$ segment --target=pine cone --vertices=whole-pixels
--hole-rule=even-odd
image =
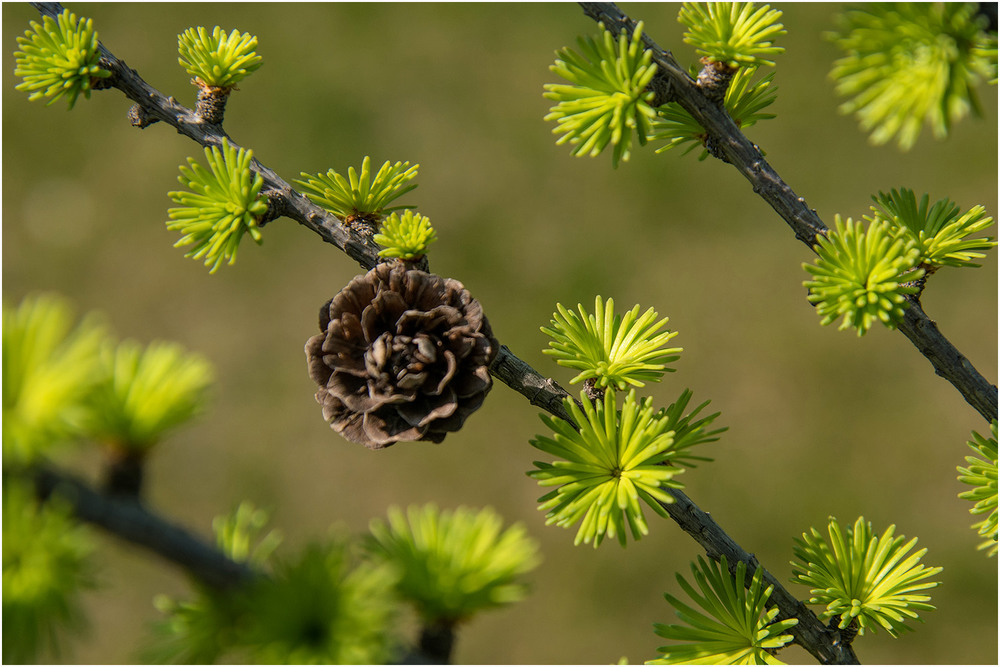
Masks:
[[[493,383],[487,369],[500,348],[480,305],[461,283],[394,263],[381,265],[354,279],[320,310],[320,333],[307,340],[305,348],[310,376],[319,386],[316,397],[330,426],[347,439],[377,450],[401,441],[425,440],[440,443],[448,432],[457,431],[471,413],[479,408]]]

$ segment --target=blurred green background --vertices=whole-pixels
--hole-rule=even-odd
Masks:
[[[482,301],[498,337],[516,354],[565,385],[571,375],[541,353],[554,303],[592,305],[595,293],[667,315],[685,350],[677,370],[649,392],[665,406],[686,386],[717,410],[729,432],[709,448],[716,461],[683,475],[687,493],[768,569],[787,582],[793,538],[833,515],[848,523],[863,513],[880,533],[890,524],[929,550],[924,562],[945,567],[924,624],[896,641],[883,633],[858,639],[857,655],[868,663],[997,663],[997,561],[982,555],[955,470],[967,454],[970,432],[989,428],[901,334],[877,328],[863,338],[820,325],[801,285],[811,253],[733,169],[723,163],[645,149],[615,171],[608,155],[585,160],[554,144],[542,91],[555,50],[596,29],[575,4],[83,4],[68,7],[93,19],[104,44],[154,86],[193,107],[195,91],[176,61],[176,35],[192,25],[238,28],[257,35],[264,65],[229,101],[226,131],[286,178],[359,164],[363,156],[420,163],[419,188],[404,199],[431,218],[440,238],[430,254],[434,272],[461,280]],[[653,520],[650,536],[624,550],[610,542],[598,550],[572,546],[574,531],[547,526],[534,505],[543,491],[524,474],[539,455],[527,441],[542,428],[535,408],[501,384],[465,428],[439,445],[415,442],[374,453],[340,439],[322,420],[302,354],[320,306],[360,270],[349,258],[285,218],[266,227],[261,248],[245,241],[237,264],[213,274],[175,248],[164,222],[180,164],[203,151],[162,124],[134,130],[124,116],[130,104],[117,91],[99,92],[68,113],[62,100],[50,108],[13,89],[15,39],[37,15],[27,4],[3,4],[3,298],[11,304],[34,290],[58,290],[85,310],[102,310],[122,338],[176,340],[212,360],[218,375],[211,412],[166,440],[149,464],[147,495],[151,506],[205,536],[213,517],[246,499],[271,509],[290,549],[300,546],[339,522],[358,532],[392,504],[491,505],[541,541],[545,561],[531,576],[532,593],[525,602],[475,619],[461,630],[454,659],[465,663],[611,663],[625,655],[633,664],[657,657],[653,622],[676,622],[662,592],[680,593],[675,578],[701,550],[672,522]],[[852,118],[841,116],[827,73],[837,53],[821,38],[839,5],[783,4],[786,54],[777,58],[778,117],[748,130],[775,168],[829,225],[835,213],[858,218],[868,212],[871,193],[903,186],[997,213],[997,88],[981,86],[983,119],[965,119],[943,143],[924,135],[912,152],[870,146]],[[104,540],[101,589],[87,598],[92,628],[61,659],[87,663],[135,661],[158,592],[183,595],[189,584],[173,567],[115,540]],[[923,298],[927,313],[991,382],[997,377],[997,263],[995,251],[979,270],[945,270],[934,276]],[[687,64],[693,60],[673,4],[625,4],[655,40]],[[100,461],[84,452],[65,463],[95,476]],[[788,662],[813,662],[795,647],[780,656]]]

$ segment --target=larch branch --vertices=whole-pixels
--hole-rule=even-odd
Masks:
[[[767,202],[792,229],[796,238],[813,250],[819,234],[827,234],[828,228],[815,211],[807,206],[805,199],[797,194],[768,163],[759,148],[746,137],[721,105],[713,102],[672,56],[644,34],[644,42],[658,68],[653,89],[670,91],[663,97],[680,105],[706,130],[713,154],[736,168],[751,184],[754,192]],[[918,301],[911,299],[898,328],[933,365],[936,374],[949,381],[962,395],[968,403],[988,421],[998,418],[998,391],[943,334],[923,310]],[[615,34],[624,30],[630,35],[638,24],[625,14],[613,3],[596,3],[580,2],[587,16],[604,24],[605,28]]]

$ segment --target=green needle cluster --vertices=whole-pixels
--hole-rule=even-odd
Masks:
[[[929,205],[929,195],[925,194],[918,205],[914,191],[904,188],[897,191],[893,189],[888,194],[881,192],[872,198],[877,205],[871,208],[873,216],[864,218],[873,224],[884,220],[900,230],[915,243],[920,252],[920,264],[935,268],[943,266],[966,267],[979,267],[971,260],[985,258],[983,252],[995,248],[996,242],[991,238],[967,238],[972,234],[982,231],[993,225],[993,218],[986,215],[984,207],[978,205],[962,214],[958,205],[946,198]]]
[[[638,304],[623,315],[614,314],[614,300],[609,298],[605,303],[601,296],[596,296],[594,314],[587,313],[582,305],[578,304],[578,314],[557,303],[550,326],[540,329],[552,339],[544,353],[554,357],[559,365],[582,371],[569,382],[574,384],[591,378],[599,388],[613,387],[623,391],[628,385],[642,387],[648,381],[659,381],[663,374],[676,370],[666,365],[678,360],[683,348],[670,348],[664,347],[677,333],[665,329],[669,318],[658,319],[658,314],[651,307],[640,315]]]
[[[818,256],[814,264],[803,264],[803,268],[814,277],[803,284],[809,289],[808,298],[822,319],[821,324],[826,325],[842,317],[841,330],[852,327],[856,329],[858,336],[864,335],[874,322],[880,322],[893,329],[905,311],[906,295],[917,293],[918,287],[910,283],[924,276],[924,269],[916,268],[921,254],[915,243],[884,222],[872,224],[866,229],[849,218],[844,223],[838,214],[835,218],[835,227],[828,235],[819,237],[815,249]]]
[[[712,460],[692,453],[696,445],[715,441],[725,429],[709,428],[719,413],[699,416],[709,401],[688,410],[692,394],[687,388],[668,408],[654,411],[650,397],[639,401],[634,390],[649,381],[658,381],[683,350],[665,346],[677,334],[665,328],[669,318],[660,319],[651,307],[641,314],[638,304],[623,315],[614,313],[614,301],[597,296],[593,315],[580,306],[574,312],[557,303],[550,326],[540,328],[552,339],[544,353],[554,357],[558,364],[580,371],[570,383],[586,382],[579,404],[569,396],[563,401],[571,420],[541,415],[553,436],[536,436],[531,445],[557,458],[552,462],[535,462],[536,469],[528,472],[541,486],[557,487],[539,499],[539,509],[546,512],[546,523],[566,527],[580,524],[574,542],[599,546],[605,537],[616,538],[625,547],[629,533],[636,540],[649,532],[640,500],[662,516],[668,516],[663,506],[675,501],[666,489],[683,487],[673,478],[698,461]],[[616,401],[628,387],[620,411]]]
[[[214,146],[206,147],[205,153],[209,166],[208,171],[192,158],[188,159],[189,167],[180,166],[179,182],[191,191],[175,191],[167,194],[182,207],[168,209],[167,229],[181,231],[183,236],[174,246],[195,246],[185,256],[195,259],[204,259],[205,266],[211,267],[210,273],[215,273],[223,262],[235,263],[238,247],[243,235],[248,233],[260,245],[262,239],[258,221],[268,212],[267,199],[260,194],[264,178],[251,170],[252,150],[236,149],[223,139],[221,150]]]
[[[78,437],[90,416],[86,400],[99,378],[99,350],[108,333],[93,314],[74,326],[72,308],[63,298],[50,294],[41,294],[26,298],[16,307],[3,305],[3,383],[3,463],[29,463],[46,454],[54,445]]]
[[[111,332],[92,313],[74,327],[72,312],[66,300],[52,294],[29,296],[17,308],[3,307],[3,454],[5,463],[31,463],[48,454],[55,444],[93,440],[118,452],[146,453],[171,429],[198,414],[203,408],[212,373],[210,364],[199,355],[186,352],[179,344],[157,341],[145,348],[132,340],[118,343]]]
[[[257,45],[257,38],[247,33],[241,33],[234,29],[229,34],[216,25],[210,35],[204,27],[189,28],[178,36],[179,63],[191,76],[195,77],[205,86],[216,88],[231,89],[262,65],[262,58],[254,50]]]
[[[497,607],[523,599],[527,588],[520,578],[539,563],[538,544],[529,537],[521,523],[502,529],[502,518],[490,508],[476,510],[460,507],[453,511],[440,511],[433,503],[422,507],[410,506],[405,515],[399,507],[389,508],[387,520],[376,519],[370,523],[371,537],[368,543],[370,552],[400,573],[397,589],[400,596],[413,604],[425,623],[449,625],[468,618],[483,610]]]
[[[640,146],[652,139],[668,142],[656,152],[690,143],[685,154],[706,141],[706,133],[693,117],[674,101],[653,106],[657,95],[652,88],[657,67],[650,51],[642,47],[642,25],[640,21],[630,40],[624,31],[616,39],[608,30],[596,38],[579,38],[580,53],[567,48],[558,51],[556,63],[549,68],[569,83],[546,84],[544,97],[558,102],[544,119],[558,122],[552,133],[563,135],[555,143],[573,145],[572,155],[597,156],[611,143],[613,147],[613,165],[629,159],[634,132]],[[786,32],[779,21],[782,12],[766,5],[757,9],[753,3],[684,3],[677,19],[688,27],[684,41],[696,46],[706,62],[717,63],[717,67],[727,71],[725,92],[717,94],[736,124],[744,128],[775,116],[762,111],[776,100],[776,87],[771,86],[773,74],[752,81],[757,69],[763,65],[775,65],[768,58],[785,50],[773,44],[773,40]],[[698,76],[697,68],[692,68],[692,76]],[[708,156],[706,149],[700,159]]]
[[[93,437],[113,448],[139,452],[148,451],[172,428],[191,419],[204,408],[206,391],[212,380],[211,365],[199,355],[189,353],[176,343],[154,342],[145,348],[133,341],[124,341],[116,346],[106,345],[101,354],[101,380],[95,388],[91,401],[93,416],[87,430]]]
[[[938,582],[924,581],[942,571],[941,567],[927,567],[919,563],[926,549],[907,556],[917,541],[916,537],[903,545],[904,536],[893,537],[895,526],[891,526],[880,536],[875,536],[870,523],[859,517],[852,527],[842,528],[833,516],[828,521],[829,543],[815,528],[795,541],[792,581],[812,587],[809,603],[825,605],[821,618],[839,617],[839,628],[844,629],[856,622],[859,634],[883,628],[894,638],[902,631],[912,629],[904,623],[910,619],[919,619],[919,611],[934,610],[930,597],[919,592],[938,586]]]
[[[872,215],[864,217],[868,225],[835,216],[835,228],[819,238],[815,249],[818,256],[814,263],[802,265],[814,278],[804,283],[825,326],[843,315],[841,330],[852,326],[862,336],[876,320],[893,329],[903,314],[907,295],[918,294],[923,288],[924,278],[944,266],[977,267],[973,260],[985,257],[984,252],[997,246],[992,237],[970,238],[975,234],[993,226],[993,218],[986,215],[984,207],[976,206],[963,213],[955,203],[946,198],[930,204],[930,196],[925,194],[918,202],[913,191],[904,188],[873,196]]]
[[[836,83],[837,94],[848,99],[840,106],[841,113],[854,113],[863,131],[870,133],[870,141],[878,146],[895,138],[900,150],[908,150],[916,141],[924,124],[929,125],[936,138],[945,138],[952,124],[978,108],[973,89],[980,80],[995,77],[995,51],[991,62],[990,41],[975,3],[873,3],[850,8],[838,16],[838,30],[828,36],[845,55],[834,63],[830,76]]]
[[[192,600],[178,600],[163,593],[154,597],[153,604],[164,617],[152,626],[152,636],[143,650],[144,662],[156,664],[208,664],[216,662],[241,641],[237,628],[245,617],[254,601],[252,588],[235,595],[220,595],[206,587],[198,587]],[[261,536],[267,525],[269,517],[266,512],[244,501],[231,513],[213,518],[212,526],[218,548],[229,558],[240,563],[248,563],[262,572],[270,571],[270,557],[281,541],[280,533],[272,530]]]
[[[959,481],[975,488],[959,494],[959,498],[976,502],[970,512],[974,515],[986,515],[985,519],[973,525],[980,537],[986,539],[977,548],[986,551],[988,556],[996,556],[998,549],[998,463],[997,420],[993,419],[991,426],[992,437],[988,438],[973,431],[973,440],[967,443],[977,455],[965,457],[968,467],[958,467]]]
[[[395,212],[391,213],[383,223],[378,233],[374,236],[373,240],[385,248],[379,252],[379,256],[389,258],[393,257],[408,260],[418,259],[426,254],[428,245],[437,239],[436,234],[427,217],[406,210],[400,215]]]
[[[71,110],[80,94],[88,99],[96,81],[111,76],[111,72],[99,67],[100,55],[98,38],[91,19],[79,19],[67,9],[55,19],[45,15],[41,25],[34,21],[30,22],[31,29],[16,39],[22,50],[15,53],[16,63],[15,74],[24,80],[15,89],[30,92],[29,101],[49,97],[49,105],[65,95]]]
[[[260,582],[249,605],[250,617],[241,636],[259,664],[386,664],[393,661],[397,648],[395,578],[390,568],[365,562],[353,564],[348,543],[340,541],[329,541],[309,545],[293,558],[276,562],[272,576]]]
[[[629,160],[634,132],[640,145],[644,145],[651,130],[650,122],[657,112],[651,105],[656,93],[646,89],[658,69],[651,61],[652,53],[642,47],[642,25],[640,21],[630,39],[624,31],[616,38],[606,29],[596,38],[579,38],[580,54],[568,48],[557,51],[557,61],[549,68],[570,84],[546,84],[544,97],[558,102],[545,117],[545,121],[557,121],[553,133],[562,135],[557,141],[557,146],[567,142],[573,146],[572,155],[596,157],[611,143],[613,165]]]
[[[766,608],[774,586],[763,587],[763,568],[756,569],[749,587],[745,586],[747,565],[742,561],[736,564],[735,575],[730,574],[728,561],[723,554],[720,562],[698,559],[698,566],[692,563],[691,570],[700,593],[678,573],[677,581],[697,607],[690,606],[670,594],[664,594],[683,624],[679,625],[655,624],[656,635],[681,643],[671,644],[658,648],[663,657],[645,664],[784,664],[773,656],[772,652],[788,644],[794,637],[784,632],[797,624],[799,619],[774,620],[779,611],[777,607]]]
[[[258,540],[266,522],[266,515],[245,502],[230,516],[217,517],[213,524],[218,544],[229,557],[264,568],[266,573],[234,591],[221,591],[199,586],[192,601],[179,601],[162,594],[153,602],[165,618],[154,626],[154,635],[143,655],[148,662],[183,664],[231,663],[270,664],[387,664],[397,660],[395,572],[386,566],[366,562],[354,563],[350,542],[336,534],[317,542],[310,542],[297,553],[285,558],[271,554],[280,539],[273,530]]]
[[[769,58],[784,52],[784,47],[774,46],[773,40],[787,32],[779,21],[782,12],[767,5],[758,8],[751,2],[723,2],[691,3],[685,2],[679,12],[678,21],[688,28],[684,36],[684,42],[695,46],[699,54],[712,61],[724,63],[732,67],[744,66],[775,65]]]
[[[3,591],[2,596],[3,634],[2,655],[4,664],[43,662],[42,654],[57,656],[59,647],[59,635],[63,629],[81,629],[84,619],[80,592],[95,586],[94,565],[90,558],[94,548],[89,532],[72,519],[70,509],[56,497],[42,504],[36,499],[34,487],[26,481],[14,478],[8,479],[5,473],[2,494]]]
[[[343,220],[351,216],[378,217],[391,211],[412,208],[408,206],[388,206],[391,202],[418,186],[407,183],[417,175],[419,165],[412,165],[408,162],[397,162],[393,164],[387,161],[372,175],[370,157],[363,158],[360,173],[350,166],[347,179],[332,169],[325,174],[300,173],[306,180],[294,181],[306,189],[305,195],[315,203]]]
[[[621,411],[616,410],[616,391],[609,389],[602,400],[591,402],[585,392],[581,394],[582,408],[568,396],[563,403],[575,423],[541,414],[542,422],[555,433],[551,436],[537,436],[531,442],[532,446],[556,457],[554,463],[534,462],[537,469],[527,473],[542,486],[556,488],[540,498],[539,510],[547,512],[546,523],[566,527],[580,523],[574,544],[592,543],[596,549],[606,537],[615,538],[625,547],[628,532],[636,540],[649,533],[640,500],[662,516],[668,516],[662,505],[675,502],[666,489],[682,487],[672,478],[684,471],[672,461],[679,450],[670,421],[663,413],[654,412],[650,398],[638,402],[633,389],[625,397]]]

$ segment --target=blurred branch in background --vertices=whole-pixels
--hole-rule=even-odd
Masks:
[[[246,565],[234,561],[182,528],[168,521],[134,500],[106,495],[96,491],[83,481],[67,473],[44,466],[39,466],[25,473],[33,478],[39,499],[44,500],[57,496],[69,503],[75,515],[83,521],[95,525],[120,538],[158,555],[180,567],[197,580],[212,588],[223,590],[246,584],[258,575]]]

